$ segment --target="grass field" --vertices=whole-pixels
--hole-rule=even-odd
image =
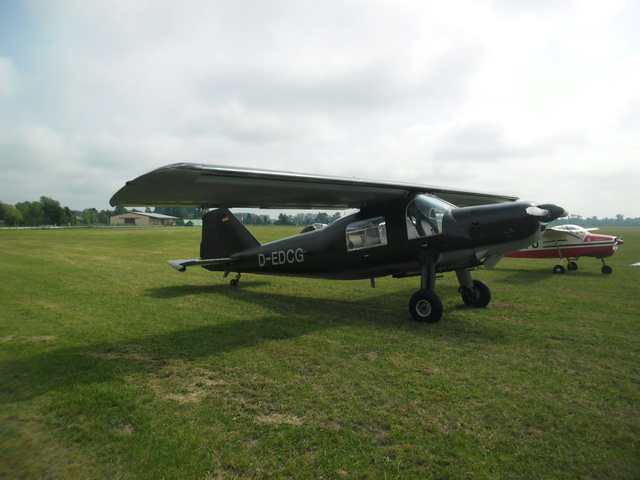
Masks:
[[[620,234],[626,242],[610,260],[614,274],[604,277],[596,259],[583,258],[578,272],[552,275],[553,260],[504,259],[494,271],[480,269],[475,276],[490,283],[494,299],[485,310],[463,308],[454,274],[447,274],[437,285],[446,310],[441,322],[430,325],[411,322],[407,307],[409,296],[419,287],[419,279],[380,279],[373,291],[368,281],[338,282],[245,275],[236,289],[218,274],[195,268],[181,274],[167,266],[166,259],[198,257],[200,229],[190,228],[133,229],[0,230],[0,478],[68,478],[233,479],[238,478],[640,479],[640,268],[629,265],[640,261],[640,230],[603,229],[603,233]],[[267,241],[296,232],[283,226],[253,229],[259,240]]]

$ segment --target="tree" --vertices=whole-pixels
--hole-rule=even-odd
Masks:
[[[63,211],[65,219],[65,224],[70,225],[76,225],[77,223],[76,214],[67,207],[63,207]]]
[[[15,226],[19,225],[22,221],[22,216],[19,210],[13,205],[5,204],[0,203],[0,209],[2,212],[2,218],[1,218],[6,226]]]
[[[94,225],[99,223],[97,210],[94,208],[88,208],[90,209],[85,209],[83,212],[83,223],[86,225]]]
[[[44,214],[42,210],[42,205],[38,202],[25,201],[27,202],[22,202],[16,203],[15,208],[20,212],[22,219],[20,223],[23,225],[35,226],[44,224]]]
[[[98,223],[102,225],[109,225],[110,223],[110,219],[108,214],[106,211],[102,210],[98,215]]]
[[[319,212],[316,217],[315,222],[319,223],[328,224],[330,223],[330,219],[328,214],[324,212]]]
[[[189,218],[189,214],[186,208],[180,207],[154,207],[154,213],[160,214],[177,217],[182,219]]]
[[[59,202],[55,200],[45,196],[40,196],[40,202],[42,209],[43,216],[43,220],[44,224],[51,225],[57,225],[66,224],[64,212]]]
[[[262,218],[258,215],[247,214],[244,221],[245,224],[254,225],[260,225],[263,223]]]
[[[279,213],[278,220],[275,221],[274,224],[279,225],[292,225],[294,224],[290,216],[287,215],[283,213]]]

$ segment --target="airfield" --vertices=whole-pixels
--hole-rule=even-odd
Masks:
[[[406,301],[419,285],[419,278],[378,279],[374,290],[367,281],[331,281],[245,275],[236,289],[222,275],[195,268],[180,274],[166,264],[169,259],[198,257],[200,228],[94,228],[43,230],[0,230],[0,478],[110,478],[229,479],[273,478],[640,479],[640,266],[640,229],[602,228],[602,233],[621,236],[625,242],[608,261],[614,273],[602,276],[599,261],[582,257],[577,271],[558,276],[550,272],[557,260],[503,259],[494,270],[480,268],[473,276],[489,283],[493,297],[486,310],[463,307],[455,274],[447,274],[436,283],[446,311],[438,324],[419,324],[410,319]],[[253,227],[252,231],[262,243],[297,233],[300,227]]]

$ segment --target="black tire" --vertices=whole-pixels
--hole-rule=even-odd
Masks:
[[[601,269],[601,272],[606,275],[608,275],[612,273],[612,267],[608,265],[604,265]]]
[[[567,268],[570,271],[574,271],[578,269],[578,265],[576,262],[572,261],[568,263]]]
[[[413,320],[418,322],[435,323],[442,317],[443,311],[443,305],[439,296],[432,291],[428,290],[419,290],[412,295],[409,304],[409,310]]]
[[[239,280],[235,279],[232,279],[230,282],[230,286],[235,287],[237,287],[239,283]]]
[[[556,274],[564,274],[565,272],[565,268],[561,265],[556,265],[553,269],[553,273]]]
[[[480,280],[473,280],[473,288],[468,288],[462,287],[460,291],[463,302],[468,306],[476,308],[483,308],[487,306],[491,299],[491,291],[488,285],[484,282]]]

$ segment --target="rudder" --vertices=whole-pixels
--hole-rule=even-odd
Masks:
[[[239,251],[249,248],[258,246],[261,244],[242,223],[226,208],[220,208],[215,210],[208,212],[203,216],[202,239],[200,247],[200,258],[204,259],[223,258],[227,258]]]

